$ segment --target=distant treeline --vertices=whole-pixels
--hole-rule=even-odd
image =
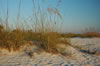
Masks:
[[[78,34],[74,33],[70,33],[62,34],[62,37],[66,37],[69,38],[67,37],[71,38],[76,37],[87,38],[100,37],[100,33],[94,32],[86,32],[88,33]]]

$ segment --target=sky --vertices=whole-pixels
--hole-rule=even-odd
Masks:
[[[61,27],[63,29],[60,31],[65,32],[69,32],[80,33],[86,31],[85,29],[88,29],[92,27],[93,29],[94,27],[97,32],[100,32],[100,26],[99,28],[100,24],[100,0],[61,0],[60,4],[58,6],[58,0],[44,0],[44,2],[43,2],[40,0],[34,0],[35,5],[36,7],[39,3],[42,9],[44,9],[48,7],[54,7],[58,8],[59,11],[63,18],[63,23]],[[20,0],[8,0],[9,16],[9,23],[11,24],[15,24],[15,21],[14,21],[16,18],[18,12],[18,8],[19,2]],[[24,18],[26,18],[32,15],[32,11],[34,11],[33,4],[32,5],[32,0],[21,0],[21,1],[20,15]],[[7,6],[7,0],[0,0],[0,18],[3,18],[1,19],[5,18]]]

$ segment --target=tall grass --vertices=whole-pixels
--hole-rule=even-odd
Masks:
[[[16,27],[15,29],[10,27],[9,25],[8,18],[9,20],[8,15],[8,7],[7,9],[7,13],[6,26],[2,25],[0,25],[0,47],[2,48],[9,49],[7,50],[11,51],[11,49],[15,50],[15,51],[20,49],[21,45],[22,46],[26,44],[23,42],[28,41],[34,41],[34,40],[39,42],[39,44],[37,44],[38,47],[46,51],[51,52],[57,52],[57,44],[64,43],[68,44],[68,42],[66,41],[60,40],[62,36],[61,35],[60,33],[56,32],[56,28],[58,30],[56,25],[58,24],[57,21],[58,17],[60,19],[62,19],[62,17],[58,9],[56,8],[46,8],[45,12],[44,10],[43,12],[41,7],[40,9],[40,3],[37,8],[36,7],[35,3],[34,5],[34,0],[32,0],[34,8],[35,9],[36,9],[36,11],[32,13],[35,14],[31,16],[30,19],[34,19],[35,20],[30,20],[33,22],[32,27],[31,29],[27,29],[26,28],[25,26],[27,26],[28,26],[28,27],[29,28],[30,24],[29,27],[28,24],[27,24],[28,22],[27,21],[22,19],[20,20],[19,21],[20,16],[21,0],[19,2],[19,6],[17,18],[16,23]],[[20,26],[21,20],[23,20],[26,24],[27,25],[23,26]]]

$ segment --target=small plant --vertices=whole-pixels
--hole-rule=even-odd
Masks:
[[[95,56],[100,56],[100,52],[96,51],[94,53]]]
[[[35,57],[34,56],[34,52],[30,51],[32,52],[29,52],[30,59],[31,58]]]

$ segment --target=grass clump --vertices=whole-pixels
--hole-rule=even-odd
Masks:
[[[56,7],[54,8],[46,8],[46,11],[43,10],[42,12],[42,8],[37,8],[41,6],[40,5],[39,3],[38,7],[35,7],[36,9],[33,14],[34,14],[31,19],[31,20],[34,20],[30,22],[34,22],[33,23],[32,27],[33,26],[35,26],[29,29],[30,24],[29,27],[28,25],[22,26],[21,27],[19,26],[22,20],[23,22],[23,19],[20,20],[20,12],[21,0],[20,0],[19,5],[18,13],[16,23],[17,21],[16,27],[15,29],[8,26],[10,25],[8,25],[9,19],[8,21],[9,17],[8,19],[9,15],[9,12],[7,8],[7,14],[6,23],[5,25],[7,26],[2,25],[4,26],[0,25],[0,47],[3,48],[8,49],[10,52],[13,48],[14,51],[19,50],[21,46],[25,45],[25,43],[23,42],[30,41],[36,41],[38,42],[37,46],[41,49],[42,49],[47,52],[57,53],[58,52],[57,47],[58,44],[67,44],[69,43],[65,40],[61,40],[62,37],[61,34],[56,31],[57,27],[57,21],[59,17],[59,20],[62,20],[62,17],[59,11]],[[34,2],[33,5],[35,5]],[[28,26],[27,28],[26,26]]]
[[[23,37],[22,36],[22,32],[19,30],[14,31],[16,30],[12,31],[10,31],[9,29],[9,31],[4,29],[4,27],[1,32],[0,30],[0,47],[2,48],[9,49],[7,50],[11,51],[11,49],[16,50],[20,49],[19,48],[22,44]],[[3,27],[3,26],[2,25],[2,27]]]
[[[41,43],[42,46],[41,47],[45,50],[49,52],[53,52],[51,51],[56,50],[56,46],[58,42],[59,38],[60,40],[60,35],[58,33],[52,32],[48,32],[50,33],[46,33],[42,35],[41,36],[42,45]]]

